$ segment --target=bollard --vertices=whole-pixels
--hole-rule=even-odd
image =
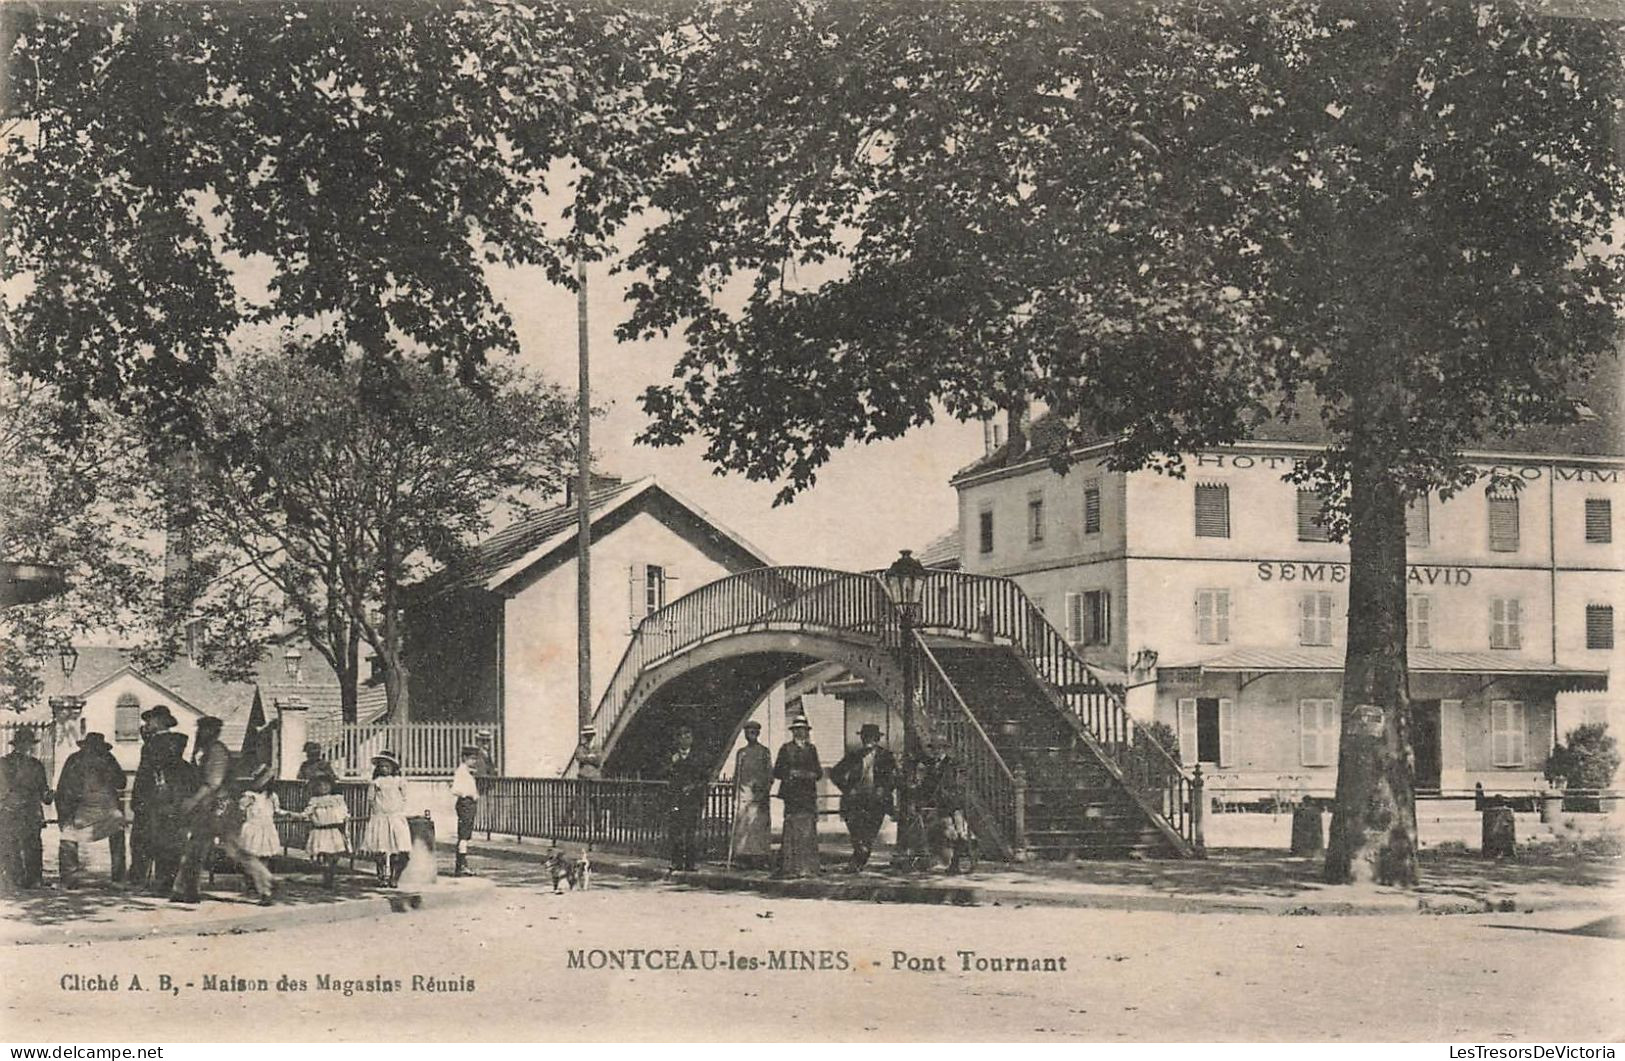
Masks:
[[[1306,802],[1295,807],[1292,815],[1290,853],[1294,856],[1306,856],[1318,854],[1325,849],[1325,841],[1322,810],[1317,805]]]
[[[1516,858],[1516,824],[1513,810],[1507,806],[1491,806],[1484,809],[1482,817],[1482,855],[1486,858]]]

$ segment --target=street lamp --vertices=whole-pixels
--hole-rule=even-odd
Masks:
[[[65,679],[71,679],[77,665],[79,654],[77,650],[72,644],[68,643],[63,645],[59,650],[59,663]]]
[[[923,840],[913,814],[913,790],[920,754],[914,714],[916,672],[913,633],[919,621],[924,585],[929,573],[925,567],[911,555],[911,550],[901,550],[900,555],[882,575],[882,581],[898,612],[902,646],[903,682],[904,776],[903,792],[905,805],[900,807],[899,840],[902,846],[905,866],[917,867]]]
[[[296,647],[290,645],[283,654],[283,660],[287,677],[291,680],[297,680],[299,676],[300,666],[302,655]]]

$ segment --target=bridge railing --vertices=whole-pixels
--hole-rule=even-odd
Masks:
[[[890,621],[895,627],[895,614],[888,600],[878,609],[874,594],[884,597],[884,589],[874,578],[817,567],[796,566],[753,569],[702,586],[644,618],[637,626],[593,719],[601,741],[610,738],[646,668],[720,633],[779,621],[819,623],[840,629],[861,629]]]
[[[1004,578],[934,570],[928,575],[921,606],[920,627],[1003,640],[1013,645],[1052,688],[1123,774],[1125,780],[1192,847],[1196,844],[1193,781],[1156,739],[1138,729],[1123,705],[1013,581]]]
[[[648,855],[665,854],[668,846],[668,786],[666,782],[620,779],[533,778],[489,777],[478,779],[480,794],[473,828],[488,835],[504,835]],[[727,855],[734,803],[734,785],[730,782],[711,782],[696,839],[701,857],[721,859]]]
[[[915,633],[906,649],[912,656],[912,672],[916,676],[918,703],[923,710],[923,730],[949,749],[955,762],[964,767],[968,791],[973,795],[985,817],[979,826],[985,837],[998,847],[1002,857],[1010,858],[1026,846],[1022,816],[1024,795],[1013,773],[921,637]]]

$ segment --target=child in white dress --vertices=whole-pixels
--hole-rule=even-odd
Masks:
[[[398,759],[388,751],[373,756],[374,770],[368,819],[362,835],[361,850],[373,856],[379,883],[387,887],[396,887],[405,868],[411,848],[411,838],[406,807],[407,798]]]
[[[339,858],[350,850],[347,838],[348,810],[343,795],[332,793],[332,782],[324,776],[318,776],[310,782],[311,796],[301,816],[311,823],[306,846],[307,853],[321,864],[324,888],[332,891],[336,885],[336,869]]]
[[[280,809],[276,793],[263,790],[246,791],[238,801],[245,818],[240,835],[240,846],[249,853],[261,858],[269,858],[282,854],[283,848],[276,826],[276,816]]]

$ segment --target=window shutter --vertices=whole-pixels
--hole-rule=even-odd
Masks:
[[[1327,765],[1337,765],[1339,753],[1341,728],[1341,705],[1339,699],[1327,699],[1322,701],[1323,707],[1323,743],[1325,750]]]
[[[1488,500],[1489,546],[1492,551],[1515,552],[1519,549],[1519,504],[1517,496],[1490,496]]]
[[[1517,599],[1510,599],[1506,601],[1508,639],[1507,647],[1513,649],[1521,649],[1521,601]]]
[[[1235,738],[1233,714],[1233,701],[1229,698],[1220,698],[1219,703],[1219,726],[1220,732],[1219,767],[1229,767],[1235,755]]]
[[[1208,643],[1211,638],[1213,602],[1213,595],[1206,591],[1198,591],[1195,598],[1195,632],[1196,640],[1200,643]]]
[[[1307,645],[1315,644],[1315,598],[1312,593],[1299,598],[1300,626],[1299,636],[1300,644]]]
[[[1099,485],[1091,485],[1085,487],[1084,496],[1084,534],[1098,534],[1101,529],[1101,497]]]
[[[634,563],[629,566],[629,626],[634,632],[646,614],[645,582],[646,574],[646,564]]]
[[[1220,591],[1214,595],[1215,626],[1216,640],[1219,643],[1229,643],[1230,599],[1229,591]]]
[[[1585,502],[1585,539],[1587,543],[1610,543],[1612,539],[1611,526],[1611,500],[1603,498],[1588,498]]]
[[[1197,759],[1197,702],[1195,698],[1179,698],[1178,704],[1177,732],[1181,763],[1188,765],[1196,763]]]
[[[1509,724],[1511,728],[1509,743],[1511,751],[1510,764],[1523,766],[1527,761],[1526,752],[1526,720],[1524,704],[1518,701],[1512,701],[1509,705]]]
[[[1300,541],[1324,542],[1329,540],[1328,531],[1316,521],[1321,509],[1321,499],[1319,493],[1311,489],[1298,489],[1297,494],[1297,536]]]
[[[1082,594],[1069,592],[1065,594],[1066,613],[1065,622],[1067,640],[1071,642],[1081,642],[1083,638],[1083,623]]]
[[[1300,762],[1304,765],[1323,765],[1322,736],[1320,731],[1321,717],[1321,706],[1318,700],[1299,700],[1300,753]]]
[[[1195,536],[1228,538],[1230,534],[1228,495],[1228,486],[1224,484],[1198,484],[1195,488]]]
[[[1109,591],[1102,590],[1100,594],[1100,621],[1099,638],[1101,644],[1110,644],[1111,640],[1112,619],[1111,614],[1111,599]]]
[[[1587,605],[1585,614],[1586,624],[1586,645],[1588,649],[1612,649],[1614,645],[1614,631],[1613,608],[1609,605]]]
[[[1411,500],[1405,508],[1407,545],[1424,547],[1430,544],[1430,516],[1428,495],[1424,494]]]

